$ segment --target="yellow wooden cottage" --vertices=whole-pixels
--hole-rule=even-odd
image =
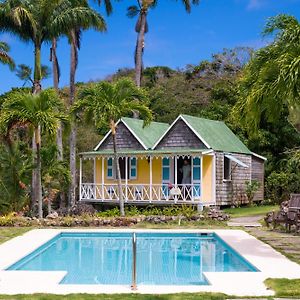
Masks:
[[[216,121],[184,115],[180,115],[171,125],[163,123],[153,122],[148,127],[143,127],[143,121],[138,119],[123,118],[118,121],[116,138],[121,172],[123,195],[126,203],[139,204],[177,204],[188,203],[200,205],[229,205],[234,201],[246,199],[245,190],[247,181],[255,180],[260,183],[260,187],[255,196],[255,200],[263,200],[264,166],[265,158],[250,151],[233,133],[223,122]],[[80,201],[89,202],[118,203],[118,189],[113,154],[112,137],[109,131],[92,152],[80,153]],[[82,182],[82,159],[92,159],[94,163],[94,175],[93,182]]]

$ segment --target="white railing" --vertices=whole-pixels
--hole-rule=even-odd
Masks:
[[[123,198],[125,202],[131,202],[135,203],[142,202],[148,203],[157,202],[171,202],[175,203],[194,202],[201,202],[201,189],[200,184],[195,185],[191,184],[187,185],[176,185],[163,184],[159,185],[155,184],[152,185],[148,184],[122,184],[122,188]],[[119,200],[118,184],[104,184],[82,183],[80,189],[80,201],[103,202],[118,202]]]

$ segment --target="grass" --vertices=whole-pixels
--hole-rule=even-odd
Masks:
[[[256,206],[246,207],[248,206],[237,208],[230,208],[224,209],[224,212],[228,213],[232,217],[236,218],[241,217],[253,216],[260,215],[264,215],[269,212],[274,210],[278,210],[279,209],[278,205],[267,205],[263,206]]]
[[[270,288],[275,291],[275,296],[278,297],[292,297],[298,299],[300,298],[300,279],[266,279],[265,283],[269,289]]]
[[[0,227],[0,244],[3,243],[12,238],[23,234],[28,231],[32,229],[33,228],[25,227]]]
[[[205,300],[224,300],[229,298],[223,294],[207,293],[195,294],[197,293],[189,294],[183,294],[161,295],[152,295],[130,294],[124,294],[102,295],[81,294],[59,295],[40,294],[30,295],[18,295],[12,296],[0,295],[0,299],[10,300],[14,299],[27,300],[60,300],[64,299],[64,300],[68,299],[81,300],[94,300],[98,299],[105,300],[120,300],[118,299],[127,300],[183,300],[181,299],[190,300],[194,300],[198,299]]]

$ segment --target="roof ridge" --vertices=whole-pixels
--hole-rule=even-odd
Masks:
[[[127,119],[135,121],[139,121],[143,122],[145,121],[141,119],[137,119],[128,117],[122,117],[121,120]],[[151,123],[159,124],[168,125],[169,127],[169,124],[165,122],[151,121]]]
[[[217,122],[221,123],[226,124],[224,121],[220,120],[214,120],[202,117],[199,117],[191,115],[184,114],[180,114],[180,116],[185,117],[185,116],[197,119],[199,119],[211,122]]]

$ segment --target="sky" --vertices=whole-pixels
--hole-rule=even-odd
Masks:
[[[300,20],[300,0],[202,0],[198,6],[194,6],[191,13],[187,14],[180,0],[159,0],[156,8],[150,11],[148,18],[149,28],[145,43],[144,63],[145,67],[159,65],[174,68],[183,68],[188,64],[197,64],[202,60],[209,60],[212,54],[220,52],[224,48],[232,48],[238,46],[247,46],[257,48],[264,46],[269,40],[262,37],[261,32],[268,17],[274,16],[280,13],[292,14]],[[93,5],[105,18],[107,25],[107,32],[103,33],[92,31],[87,31],[83,33],[81,49],[79,55],[79,62],[77,74],[77,81],[84,82],[102,79],[122,68],[126,67],[130,68],[134,67],[134,52],[136,40],[135,25],[136,19],[129,19],[126,15],[126,8],[136,3],[136,0],[123,0],[119,2],[115,2],[113,15],[107,17],[103,9]],[[22,64],[33,65],[33,47],[30,43],[25,44],[16,37],[7,33],[0,33],[0,41],[6,41],[11,47],[11,55],[15,60],[16,64]],[[58,45],[58,55],[61,67],[61,77],[60,86],[62,87],[68,84],[69,74],[70,49],[66,39],[61,38]],[[20,87],[24,84],[6,66],[0,64],[0,93],[8,91],[13,87]],[[45,44],[42,50],[42,63],[51,66],[49,59],[49,51],[50,45]],[[52,86],[52,78],[42,81],[43,88]]]

